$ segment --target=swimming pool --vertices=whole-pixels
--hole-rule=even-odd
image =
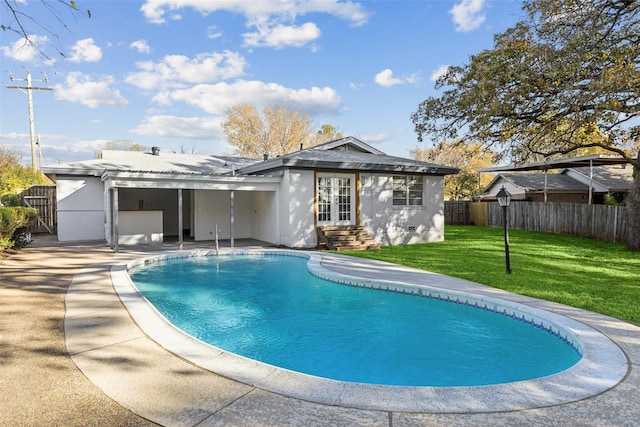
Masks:
[[[511,382],[551,375],[573,366],[581,357],[572,335],[540,319],[524,319],[477,302],[456,303],[439,295],[391,292],[341,284],[311,275],[307,266],[308,258],[271,253],[173,259],[136,268],[130,271],[131,278],[142,293],[169,321],[192,336],[224,350],[278,367],[340,381],[401,386],[473,386]]]
[[[286,396],[329,405],[371,410],[444,413],[511,411],[572,402],[600,393],[616,385],[627,374],[628,364],[625,355],[611,340],[592,328],[576,320],[545,310],[546,306],[556,311],[566,311],[552,303],[511,294],[462,280],[390,264],[329,254],[280,250],[226,249],[220,253],[246,254],[255,253],[275,253],[309,257],[308,268],[314,275],[352,286],[378,287],[384,290],[425,295],[464,304],[484,304],[496,311],[505,312],[524,321],[536,319],[558,327],[575,338],[574,345],[581,350],[582,359],[572,367],[561,372],[540,378],[502,384],[470,387],[390,386],[356,383],[332,380],[279,368],[214,347],[186,334],[169,323],[136,289],[127,273],[128,269],[169,259],[212,256],[216,251],[202,250],[167,252],[151,256],[147,255],[112,266],[111,273],[114,288],[133,319],[148,336],[169,351],[205,369],[254,387]]]

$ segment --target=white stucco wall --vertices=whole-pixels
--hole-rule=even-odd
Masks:
[[[424,183],[423,206],[393,206],[392,201],[392,177],[374,174],[361,174],[361,193],[360,197],[361,223],[378,243],[382,245],[399,245],[442,241],[444,237],[444,181],[442,177],[432,176],[424,177]]]
[[[280,244],[279,235],[279,218],[278,216],[279,208],[277,196],[277,192],[269,191],[261,191],[251,193],[252,203],[251,213],[252,219],[252,229],[253,231],[252,238],[274,244]]]
[[[289,170],[284,173],[279,193],[281,194],[279,207],[280,211],[280,224],[281,232],[280,236],[281,244],[289,247],[300,248],[311,248],[317,246],[317,237],[314,225],[314,212],[313,208],[314,200],[314,171],[303,171]]]
[[[171,189],[153,189],[119,188],[119,210],[124,211],[130,211],[139,210],[139,201],[142,200],[143,206],[143,210],[158,210],[163,212],[163,232],[164,236],[178,236],[178,199],[177,190]],[[188,190],[183,190],[183,213],[188,205]],[[183,227],[188,228],[189,219],[187,215],[183,215]]]
[[[215,235],[216,223],[218,227],[218,239],[230,239],[230,231],[231,227],[230,220],[230,191],[221,191],[195,190],[193,195],[194,199],[194,238],[196,241],[209,240],[215,240]],[[234,196],[234,239],[249,238],[253,237],[252,204],[252,196],[253,192],[243,191],[235,191]]]
[[[84,177],[58,176],[56,180],[57,192],[58,240],[62,242],[89,240],[104,240],[105,218],[103,193],[104,195],[103,184],[99,177]]]
[[[163,211],[140,211],[120,211],[118,214],[118,227],[119,235],[118,242],[123,245],[132,244],[139,244],[163,242]]]

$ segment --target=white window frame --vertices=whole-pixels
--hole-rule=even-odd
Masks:
[[[393,206],[419,207],[424,206],[424,177],[413,175],[397,175],[392,177],[392,202]]]

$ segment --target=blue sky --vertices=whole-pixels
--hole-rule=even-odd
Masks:
[[[113,140],[126,140],[167,151],[207,154],[232,154],[220,126],[225,110],[243,101],[262,107],[278,105],[308,113],[317,127],[330,123],[345,135],[353,135],[391,155],[409,157],[409,151],[417,146],[429,148],[429,142],[418,143],[410,118],[422,99],[435,94],[434,77],[449,65],[463,65],[473,53],[492,48],[494,34],[505,30],[523,17],[519,0],[334,1],[330,0],[197,0],[97,1],[75,0],[79,8],[91,10],[91,18],[62,9],[58,11],[66,29],[36,0],[16,0],[21,8],[53,30],[57,38],[30,23],[29,28],[49,59],[29,48],[16,34],[0,30],[0,121],[0,144],[22,153],[24,164],[31,162],[27,94],[4,86],[23,83],[9,80],[9,71],[17,79],[25,79],[28,66],[35,85],[52,87],[54,91],[33,91],[35,128],[41,139],[44,165],[93,158],[100,145]],[[49,82],[38,82],[45,72]],[[4,8],[1,24],[7,25]],[[66,58],[59,57],[58,50],[64,51]]]

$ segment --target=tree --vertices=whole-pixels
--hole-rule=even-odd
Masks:
[[[226,111],[226,118],[221,125],[227,137],[228,143],[234,147],[237,155],[259,158],[266,154],[270,157],[286,154],[299,149],[301,145],[305,146],[312,146],[315,142],[313,138],[314,133],[311,120],[308,115],[295,111],[291,111],[279,106],[265,108],[263,112],[259,112],[255,106],[248,104],[240,104]]]
[[[0,205],[20,206],[20,193],[34,185],[45,185],[49,183],[48,179],[39,171],[33,171],[31,167],[26,167],[20,164],[20,157],[13,151],[4,147],[0,146]]]
[[[24,40],[25,46],[30,46],[46,58],[50,59],[40,44],[47,41],[43,39],[38,39],[34,32],[43,31],[57,40],[59,39],[56,28],[45,23],[41,19],[37,14],[38,10],[34,9],[39,5],[48,14],[59,24],[64,28],[68,29],[67,25],[64,23],[63,14],[66,9],[74,14],[83,14],[91,19],[91,14],[90,10],[81,10],[75,1],[71,0],[41,0],[38,2],[26,2],[15,0],[0,0],[0,7],[6,11],[2,13],[0,20],[0,28],[2,31],[15,33]],[[60,56],[65,57],[63,50],[58,42],[54,48]]]
[[[448,88],[438,97],[431,97],[422,102],[412,117],[419,140],[428,134],[437,141],[451,140],[482,141],[487,147],[501,147],[500,153],[516,162],[528,161],[533,156],[549,157],[569,154],[580,149],[596,147],[621,156],[632,164],[634,184],[627,201],[629,224],[628,246],[629,250],[640,250],[640,160],[637,155],[640,111],[640,3],[634,0],[525,0],[523,6],[528,18],[494,38],[494,47],[471,57],[467,65],[451,67],[435,84],[438,89]]]
[[[314,137],[314,144],[312,145],[317,145],[328,142],[343,138],[343,134],[339,131],[334,126],[327,124],[321,126],[320,130],[317,131]]]
[[[479,186],[483,187],[487,185],[492,178],[488,175],[482,176],[482,181],[478,183],[477,169],[493,166],[497,154],[478,143],[452,142],[443,142],[429,149],[422,149],[417,147],[411,151],[411,156],[417,160],[448,165],[460,169],[459,174],[445,176],[445,197],[456,199],[476,199],[478,194]]]
[[[131,151],[135,151],[142,152],[147,151],[147,147],[143,145],[135,143],[128,139],[123,140],[113,140],[106,143],[100,146],[96,151],[96,159],[102,159],[102,150],[112,150]]]

